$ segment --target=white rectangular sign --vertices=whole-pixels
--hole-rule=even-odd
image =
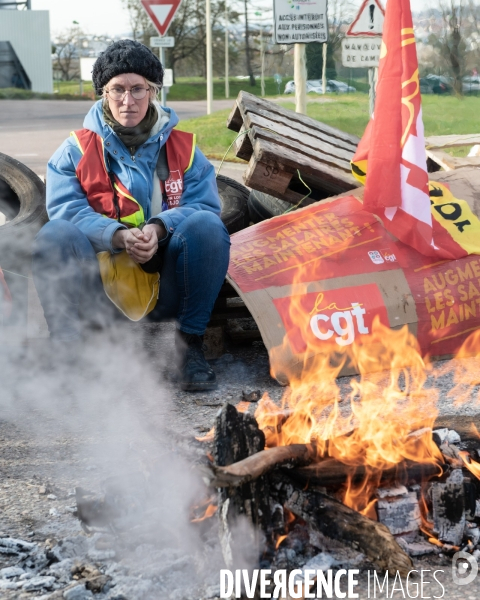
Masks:
[[[168,88],[172,86],[173,84],[173,70],[171,69],[165,69],[164,72],[163,83],[163,87]]]
[[[359,68],[366,67],[364,68],[378,67],[380,58],[380,53],[382,37],[345,37],[342,41],[342,63],[344,67]]]
[[[80,76],[82,81],[92,81],[92,76],[93,66],[97,59],[98,58],[84,57],[80,57]]]
[[[327,0],[274,0],[274,12],[275,42],[279,44],[287,44],[317,42],[326,42],[328,38]]]
[[[150,47],[174,47],[174,37],[170,36],[157,36],[153,37],[150,37]]]

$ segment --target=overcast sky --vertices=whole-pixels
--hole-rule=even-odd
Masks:
[[[62,30],[71,26],[73,21],[77,21],[87,33],[115,35],[127,34],[130,29],[127,11],[122,8],[121,0],[32,0],[32,10],[50,10],[50,24],[52,35],[54,35]],[[412,10],[416,11],[433,3],[439,3],[434,0],[411,0]],[[262,0],[257,0],[259,5],[272,6],[273,2]],[[355,1],[360,6],[361,0]]]

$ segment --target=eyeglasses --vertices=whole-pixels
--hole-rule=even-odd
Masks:
[[[130,93],[133,99],[138,100],[142,100],[147,94],[150,88],[138,87],[134,87],[129,90],[125,90],[124,88],[115,86],[106,91],[107,94],[109,94],[110,98],[115,101],[119,101],[123,100],[126,94]]]

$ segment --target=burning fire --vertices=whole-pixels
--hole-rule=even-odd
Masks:
[[[461,450],[460,455],[467,469],[476,477],[480,480],[480,463],[478,463],[471,458],[468,452],[462,451]]]
[[[255,416],[266,437],[267,447],[290,444],[315,442],[318,449],[318,460],[332,457],[353,468],[344,492],[343,503],[369,516],[375,516],[374,490],[378,487],[382,472],[406,461],[440,464],[444,462],[441,453],[432,438],[431,431],[438,413],[436,406],[438,391],[426,388],[428,366],[421,357],[415,337],[405,328],[395,332],[374,319],[371,336],[362,343],[335,347],[335,361],[332,361],[332,346],[322,353],[315,347],[307,348],[304,366],[301,376],[290,376],[290,389],[285,393],[280,409],[265,395],[259,403]],[[338,381],[337,377],[343,365],[354,364],[361,376],[350,380],[348,387]],[[359,466],[365,467],[365,477],[361,485],[352,481],[353,470]],[[273,350],[271,358],[274,366],[276,356],[285,351],[285,346]]]
[[[216,514],[218,507],[216,504],[213,504],[213,499],[209,498],[202,503],[196,506],[192,507],[192,516],[190,522],[193,523],[198,523],[204,521],[209,518]],[[203,514],[199,512],[203,510]],[[200,513],[200,516],[196,516],[196,515]]]

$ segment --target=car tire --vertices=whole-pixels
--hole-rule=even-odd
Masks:
[[[31,258],[31,245],[35,236],[48,219],[45,204],[45,185],[37,175],[22,163],[0,152],[0,211],[7,218],[7,222],[0,226],[0,267],[20,271],[29,271]]]
[[[220,175],[217,175],[217,185],[221,202],[221,219],[225,225],[229,233],[232,234],[248,227],[250,221],[247,201],[250,193],[249,189],[231,178]]]
[[[297,208],[289,202],[277,198],[268,194],[256,190],[252,190],[249,195],[248,202],[248,208],[251,221],[255,223],[277,216],[284,214],[288,210],[294,210]]]

